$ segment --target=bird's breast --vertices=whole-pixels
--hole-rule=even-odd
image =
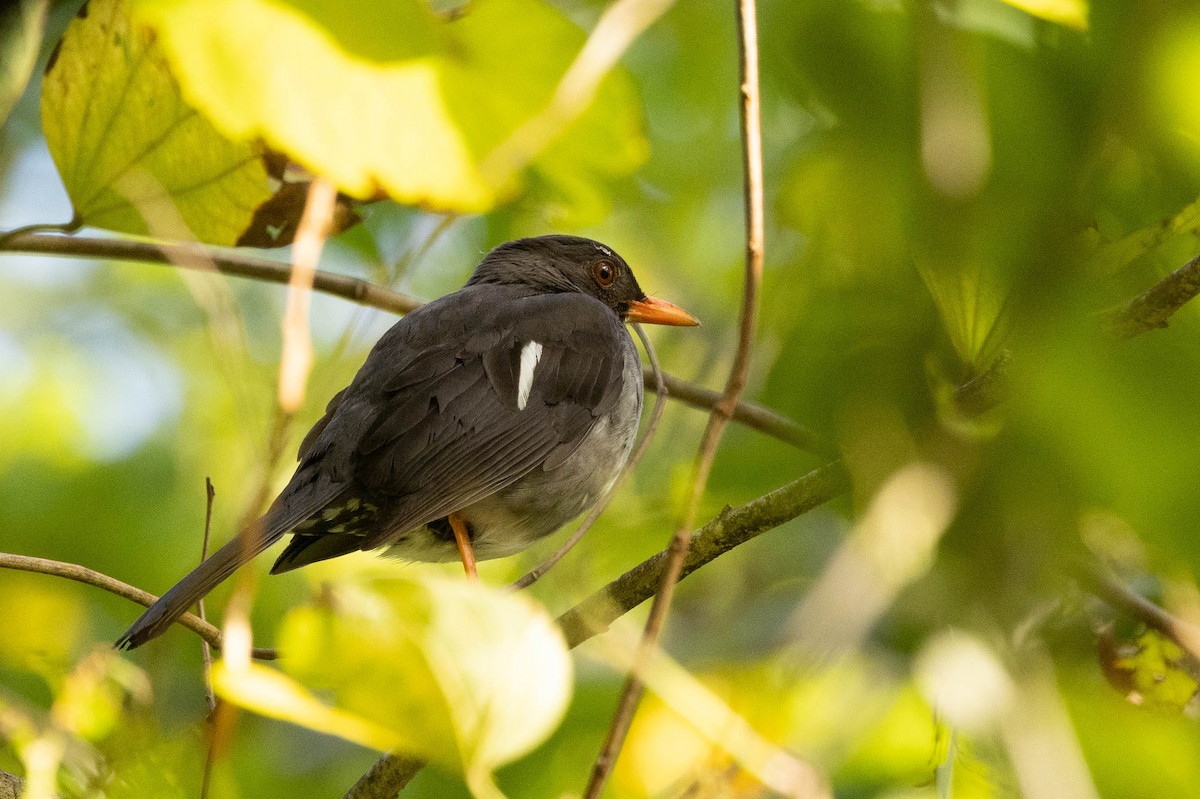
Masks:
[[[610,489],[627,461],[637,434],[643,398],[640,364],[631,340],[626,335],[620,396],[614,407],[598,419],[573,454],[553,469],[536,468],[510,486],[464,509],[463,514],[477,531],[474,543],[477,557],[482,559],[500,557],[522,550],[536,540],[549,535],[589,508]]]

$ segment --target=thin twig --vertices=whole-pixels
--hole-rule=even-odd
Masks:
[[[832,455],[827,446],[822,443],[816,434],[786,417],[766,407],[748,402],[738,401],[733,414],[733,420],[745,426],[763,433],[795,447],[812,453]],[[680,379],[664,372],[663,376],[665,387],[672,399],[681,401],[697,409],[712,410],[721,399],[722,393]],[[653,372],[647,367],[643,367],[644,385],[650,391],[656,390]]]
[[[849,477],[840,462],[831,462],[790,483],[736,508],[727,508],[696,532],[680,575],[682,579],[734,548],[848,492],[850,484]],[[620,576],[559,617],[557,621],[571,649],[604,632],[620,617],[654,595],[660,584],[669,551],[663,550]],[[345,799],[393,799],[424,765],[424,761],[399,755],[386,755],[345,794]]]
[[[641,641],[602,749],[597,757],[583,799],[598,799],[616,762],[644,690],[641,672],[656,650],[692,538],[692,529],[723,432],[732,416],[746,382],[758,316],[758,297],[762,274],[764,229],[763,186],[758,68],[756,11],[755,0],[737,0],[741,88],[739,105],[742,127],[746,245],[746,264],[737,349],[722,398],[713,408],[701,442],[694,469],[691,494],[682,519],[672,538],[658,591],[655,595]]]
[[[218,706],[217,700],[212,686],[211,675],[213,659],[211,645],[205,640],[202,644],[203,666],[203,677],[210,718],[214,716]],[[206,507],[204,529],[200,562],[207,560],[210,538],[212,512],[215,496],[215,491],[210,477],[206,476]],[[200,793],[200,799],[208,799],[212,773],[216,758],[216,739],[210,736],[206,750]],[[206,622],[205,599],[202,595],[197,603],[199,617]]]
[[[289,283],[290,270],[287,264],[234,250],[192,243],[159,243],[116,239],[63,236],[32,233],[23,233],[0,245],[0,251],[68,257],[93,257],[191,268],[201,254],[208,266],[224,274],[280,284]],[[409,313],[423,303],[412,297],[360,279],[319,271],[314,276],[313,289],[368,307],[399,314]],[[745,402],[739,402],[732,417],[736,421],[798,448],[818,453],[824,451],[815,435],[796,423],[765,407]],[[664,380],[671,397],[697,409],[711,410],[721,398],[719,393],[664,373]],[[654,390],[653,373],[646,368],[644,375],[646,388]]]
[[[1196,256],[1141,294],[1104,314],[1102,320],[1107,332],[1120,340],[1127,340],[1148,331],[1167,327],[1167,320],[1185,304],[1200,293],[1200,256]]]
[[[159,597],[104,574],[79,565],[41,558],[0,552],[0,567],[61,577],[102,589],[146,607],[152,605]],[[221,646],[221,635],[218,629],[190,613],[184,613],[175,622],[197,634],[218,650]],[[254,659],[273,660],[279,658],[276,650],[268,648],[255,648],[252,652]]]
[[[281,284],[288,284],[291,274],[290,264],[248,254],[242,251],[193,243],[148,242],[123,239],[67,236],[23,232],[0,245],[2,251],[70,257],[92,257],[176,266],[191,264],[200,254],[219,271],[225,274]],[[313,286],[315,290],[361,304],[398,314],[408,313],[422,304],[419,300],[360,279],[319,271],[314,275]]]
[[[1146,625],[1166,635],[1200,662],[1200,626],[1178,618],[1149,600],[1132,591],[1104,568],[1089,564],[1081,570],[1080,577],[1089,592],[1117,609],[1122,610]]]
[[[540,564],[512,584],[513,590],[521,590],[531,585],[555,565],[577,544],[596,522],[608,506],[628,475],[632,473],[646,451],[658,427],[668,396],[662,377],[662,373],[653,346],[640,325],[634,323],[633,327],[642,342],[650,362],[651,371],[657,376],[656,384],[657,400],[641,440],[614,483],[594,507],[571,537],[557,550]]]
[[[841,463],[835,460],[794,481],[736,508],[726,508],[695,533],[680,573],[681,580],[726,552],[847,492],[850,486],[849,477]],[[655,595],[671,553],[669,549],[659,552],[612,581],[560,616],[557,621],[571,648],[605,631],[615,620]]]
[[[11,241],[25,234],[38,233],[53,233],[70,234],[82,227],[82,219],[76,214],[71,221],[64,223],[35,223],[13,229],[0,235],[0,249],[4,248]]]
[[[210,476],[205,478],[206,492],[206,506],[201,555],[200,562],[207,560],[209,547],[212,515],[215,492]],[[216,707],[216,698],[212,688],[211,680],[212,658],[212,647],[205,640],[202,644],[203,666],[203,673],[206,696],[211,713]],[[197,602],[198,615],[201,620],[207,623],[205,603],[205,598],[201,597]],[[202,797],[206,793],[202,789]]]

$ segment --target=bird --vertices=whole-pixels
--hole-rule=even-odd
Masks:
[[[115,644],[130,650],[156,637],[223,580],[289,533],[291,538],[271,569],[273,575],[350,552],[375,550],[410,561],[462,561],[470,576],[475,560],[508,556],[551,534],[595,503],[613,484],[631,452],[644,400],[640,360],[625,323],[695,326],[700,322],[681,307],[643,293],[628,263],[611,248],[592,239],[565,235],[547,235],[506,242],[487,252],[462,288],[420,307],[398,320],[375,344],[351,383],[332,397],[324,413],[299,444],[295,474],[260,518],[203,562],[152,604]]]

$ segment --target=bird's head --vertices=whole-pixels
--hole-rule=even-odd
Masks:
[[[526,286],[538,293],[582,293],[600,300],[625,321],[682,326],[698,326],[698,320],[686,311],[666,301],[647,296],[641,289],[631,269],[624,259],[609,247],[588,238],[563,235],[549,235],[511,241],[497,247],[487,254],[472,275],[467,285],[489,284]]]

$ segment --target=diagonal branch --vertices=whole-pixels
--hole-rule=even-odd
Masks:
[[[792,482],[737,508],[727,508],[695,533],[681,572],[680,580],[723,554],[769,530],[779,526],[838,497],[849,490],[849,478],[840,462],[831,462]],[[618,618],[654,595],[659,586],[669,551],[663,550],[611,582],[559,617],[557,621],[572,648],[603,632]],[[350,790],[343,799],[394,799],[425,764],[419,759],[391,754],[383,756]]]
[[[114,238],[77,237],[16,231],[0,238],[0,251],[70,257],[94,257],[193,268],[195,264],[208,263],[220,273],[278,284],[288,284],[291,274],[290,265],[237,250],[190,243],[148,242]],[[357,278],[317,270],[313,282],[314,290],[369,307],[397,314],[408,313],[423,304],[418,299]],[[815,434],[783,416],[763,406],[742,402],[733,409],[733,420],[803,450],[819,453],[822,448]],[[664,373],[663,377],[670,396],[698,409],[711,410],[722,396],[716,392]],[[643,377],[647,390],[656,390],[652,370],[644,366]]]
[[[1123,611],[1147,626],[1164,634],[1195,658],[1200,661],[1200,627],[1188,621],[1179,618],[1128,588],[1106,569],[1100,566],[1089,564],[1081,568],[1079,577],[1087,591],[1111,606]]]
[[[152,605],[159,598],[152,594],[94,570],[75,564],[34,557],[5,553],[0,553],[0,568],[4,568],[61,577],[102,589],[146,607]],[[178,623],[196,633],[208,643],[217,648],[221,647],[221,634],[216,627],[190,613],[185,613],[178,619]],[[278,655],[274,649],[255,648],[252,653],[255,658],[267,660],[277,659]]]
[[[1167,320],[1185,304],[1200,293],[1200,256],[1196,256],[1142,293],[1103,315],[1102,323],[1109,334],[1120,340],[1126,340],[1151,330],[1167,327]]]

